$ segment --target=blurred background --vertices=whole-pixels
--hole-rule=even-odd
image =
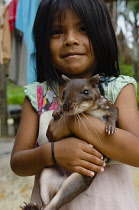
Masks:
[[[11,151],[20,120],[20,116],[24,97],[23,86],[32,82],[36,81],[35,68],[35,61],[31,59],[34,52],[34,48],[32,38],[32,29],[34,20],[38,6],[41,0],[0,0],[0,181],[1,185],[0,190],[0,209],[11,210],[19,209],[19,206],[25,201],[29,201],[31,190],[33,183],[33,177],[18,177],[14,174],[12,172],[9,164]],[[121,72],[121,74],[133,76],[139,85],[139,16],[139,0],[105,0],[109,10],[116,35],[119,51],[119,61]],[[139,202],[139,183],[138,179],[139,175],[139,168],[130,167],[137,198]],[[137,93],[137,101],[139,106],[139,90]]]

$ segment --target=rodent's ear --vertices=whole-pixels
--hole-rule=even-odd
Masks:
[[[90,81],[92,85],[98,85],[100,78],[99,74],[98,74],[94,76],[88,81]]]
[[[67,82],[71,81],[71,79],[64,75],[62,75],[62,79],[67,83]]]

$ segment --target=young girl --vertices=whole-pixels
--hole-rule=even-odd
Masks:
[[[36,175],[34,187],[31,200],[42,206],[42,203],[39,194],[39,175],[43,168],[53,166],[54,164],[51,147],[51,143],[46,143],[46,131],[45,122],[39,124],[39,116],[42,116],[51,110],[55,110],[61,104],[64,85],[61,75],[63,74],[71,78],[89,78],[96,74],[101,74],[100,91],[104,91],[106,97],[119,108],[119,114],[116,131],[113,135],[108,136],[105,132],[105,124],[91,116],[81,116],[82,123],[77,123],[73,116],[64,116],[58,121],[51,120],[47,132],[48,141],[59,140],[54,143],[54,155],[57,164],[67,170],[80,173],[89,176],[93,176],[95,172],[99,172],[89,188],[83,193],[77,196],[74,200],[60,208],[62,210],[102,210],[123,210],[139,209],[138,205],[136,201],[132,184],[129,173],[127,164],[132,166],[139,167],[139,117],[136,99],[136,83],[133,78],[119,75],[118,57],[118,53],[115,35],[112,26],[107,8],[103,0],[42,0],[39,7],[36,17],[33,31],[36,50],[37,82],[28,85],[24,88],[26,96],[24,102],[22,112],[21,121],[16,138],[11,157],[11,168],[18,176],[27,176]],[[112,159],[111,163],[105,167],[105,163],[102,159],[102,154]],[[87,135],[86,128],[83,126],[86,125],[90,135]],[[66,137],[72,134],[76,137]]]

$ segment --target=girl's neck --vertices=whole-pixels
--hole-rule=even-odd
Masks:
[[[85,79],[83,78],[90,79],[92,77],[93,73],[93,72],[90,73],[89,71],[88,73],[82,74],[64,74],[63,72],[63,76],[64,75],[71,79],[75,79],[80,78]]]

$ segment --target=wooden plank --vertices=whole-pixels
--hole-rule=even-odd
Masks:
[[[5,136],[9,135],[7,133],[7,93],[6,89],[7,90],[6,86],[7,86],[6,82],[5,71],[6,65],[1,65],[0,63],[0,136]]]

